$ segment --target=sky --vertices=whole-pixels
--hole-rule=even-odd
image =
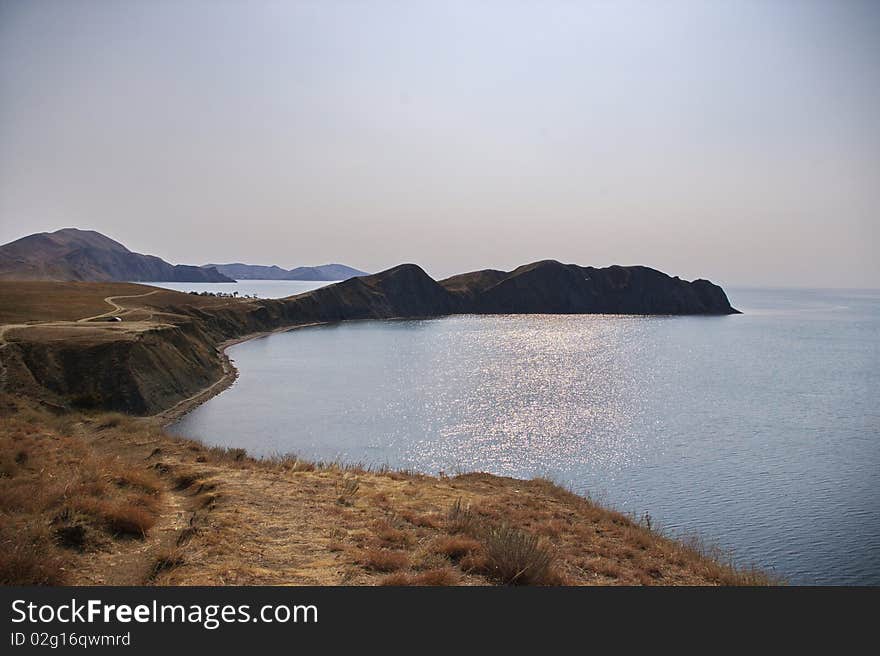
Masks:
[[[342,262],[371,272],[413,261],[436,277],[483,268],[509,269],[534,260],[553,259],[584,265],[645,264],[688,279],[703,277],[728,285],[880,287],[880,3],[840,0],[541,2],[372,1],[0,0],[0,244],[31,233],[71,226],[100,231],[139,252],[154,254],[175,263],[242,262],[291,266]]]

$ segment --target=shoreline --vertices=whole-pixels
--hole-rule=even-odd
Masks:
[[[228,348],[248,341],[305,328],[331,325],[339,323],[347,323],[369,321],[402,321],[426,319],[434,319],[439,317],[424,316],[426,317],[397,317],[383,318],[349,319],[334,321],[313,322],[287,325],[270,330],[258,331],[222,341],[214,347],[220,358],[223,372],[218,380],[190,396],[177,402],[171,407],[151,415],[140,417],[146,421],[157,422],[160,427],[164,429],[201,405],[228,389],[240,374],[226,353]]]
[[[0,529],[31,569],[0,569],[0,579],[21,584],[230,585],[483,585],[516,582],[540,585],[733,585],[773,583],[769,575],[716,558],[712,550],[666,536],[635,518],[575,494],[545,479],[523,479],[480,473],[437,475],[294,458],[253,458],[242,448],[214,446],[165,431],[165,427],[228,388],[240,373],[227,349],[235,344],[307,327],[331,326],[344,321],[409,320],[417,317],[382,317],[290,322],[291,315],[267,302],[265,311],[251,318],[233,302],[215,306],[197,302],[189,317],[202,320],[199,310],[214,312],[217,320],[203,329],[162,331],[156,341],[129,338],[124,325],[92,326],[91,341],[73,343],[77,352],[95,343],[88,367],[116,367],[119,378],[107,382],[105,402],[119,388],[142,394],[156,411],[138,416],[125,411],[48,407],[37,393],[0,396],[10,409],[0,453],[14,476],[7,479],[40,503],[36,506],[9,505],[10,523]],[[510,577],[502,565],[520,554],[498,536],[529,545],[546,567],[531,572],[529,562],[517,562]],[[201,385],[181,386],[162,369],[190,365],[219,375],[200,376]],[[81,291],[75,301],[87,309],[113,292],[102,287],[92,297]],[[69,545],[58,538],[72,525],[82,543]],[[144,310],[149,313],[176,308],[170,297]],[[74,495],[41,495],[40,491],[60,485]],[[92,487],[95,473],[121,483]],[[116,343],[124,345],[125,367],[114,360]],[[51,344],[36,333],[27,336],[37,345]],[[138,385],[137,375],[150,377],[148,389]],[[60,526],[57,517],[73,518]]]
[[[324,325],[329,325],[328,322],[314,322],[310,323],[290,325],[267,331],[261,331],[226,340],[216,345],[215,349],[220,359],[222,373],[219,379],[188,398],[182,399],[166,410],[142,418],[152,422],[157,422],[162,429],[166,428],[212,398],[218,395],[230,387],[238,377],[239,373],[226,352],[228,348],[249,341],[299,329]]]

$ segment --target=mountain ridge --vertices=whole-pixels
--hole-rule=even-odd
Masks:
[[[0,280],[41,280],[101,282],[112,281],[159,282],[235,282],[215,269],[187,265],[173,265],[155,256],[133,252],[122,244],[96,231],[64,228],[53,232],[35,233],[0,246]]]

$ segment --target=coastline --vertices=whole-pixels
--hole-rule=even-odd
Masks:
[[[114,372],[96,399],[106,406],[76,407],[75,387],[65,391],[70,407],[49,406],[41,388],[0,393],[0,400],[8,410],[0,436],[0,454],[11,474],[3,479],[36,505],[9,504],[0,509],[11,517],[0,538],[13,546],[16,563],[4,571],[0,561],[0,581],[17,584],[190,585],[488,585],[492,584],[575,585],[762,585],[772,581],[764,573],[717,559],[713,551],[663,535],[637,519],[597,504],[544,479],[525,480],[480,473],[432,476],[412,472],[288,458],[252,458],[242,448],[219,448],[166,432],[163,428],[229,387],[240,373],[226,351],[233,345],[283,332],[346,321],[395,320],[399,308],[387,308],[384,316],[342,318],[305,312],[318,320],[293,322],[283,303],[222,302],[154,293],[148,307],[129,308],[132,321],[116,324],[64,322],[28,331],[30,352],[18,344],[9,374],[23,378],[29,364],[45,378],[80,369]],[[84,310],[97,307],[114,289],[83,285],[72,299],[68,286],[55,285],[65,292],[56,315],[74,302]],[[213,373],[188,388],[166,373],[176,367],[199,367]],[[71,366],[41,371],[33,353],[57,354],[60,343],[72,356],[47,358],[48,365],[61,360]],[[140,415],[123,408],[128,390],[160,411]],[[43,288],[11,290],[29,303],[44,302]],[[146,329],[164,311],[168,319],[157,332]],[[42,492],[60,486],[74,494],[46,495]],[[172,391],[199,390],[175,402]],[[194,304],[184,313],[178,303],[184,299]],[[74,383],[95,380],[75,375]],[[75,341],[66,331],[76,325]]]
[[[290,325],[267,331],[259,331],[223,341],[216,345],[215,349],[220,359],[221,366],[223,371],[219,379],[191,396],[179,401],[169,408],[142,419],[157,422],[161,428],[166,428],[199,406],[228,389],[237,378],[239,373],[226,352],[228,348],[249,341],[303,328],[328,325],[328,322],[313,322],[311,323]]]

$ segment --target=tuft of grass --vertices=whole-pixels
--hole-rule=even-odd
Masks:
[[[37,522],[12,518],[4,514],[0,514],[0,585],[10,586],[35,585],[62,585],[66,583],[66,567],[69,561],[68,557],[56,547],[52,536],[45,526]]]
[[[417,527],[423,528],[434,529],[438,528],[440,525],[437,515],[420,513],[408,510],[400,512],[400,517],[404,519],[411,524]]]
[[[337,503],[341,505],[348,506],[353,505],[355,497],[359,489],[360,485],[358,478],[346,476],[337,484],[337,490],[338,494],[337,499]]]
[[[447,528],[452,533],[475,533],[480,523],[479,517],[473,511],[469,505],[464,505],[459,497],[453,504],[447,514]]]
[[[454,561],[458,561],[470,554],[479,552],[482,548],[482,544],[477,540],[468,536],[459,534],[455,535],[444,535],[437,539],[432,546],[433,551],[444,555]]]
[[[451,568],[437,568],[414,574],[410,574],[402,572],[397,572],[389,575],[380,580],[379,585],[386,586],[451,586],[458,585],[461,579],[460,574],[455,570]]]
[[[437,548],[446,552],[453,559],[458,558],[463,570],[481,573],[503,584],[512,585],[557,585],[562,580],[553,568],[554,554],[539,537],[507,523],[493,523],[480,516],[458,499],[447,513],[447,529],[458,538],[449,537],[438,541]]]
[[[147,576],[147,582],[154,581],[158,576],[164,572],[180,566],[185,563],[185,559],[183,553],[180,549],[172,549],[159,552]]]
[[[155,525],[156,521],[155,516],[144,508],[129,502],[104,510],[104,519],[109,530],[116,536],[122,536],[145,537],[147,531]]]
[[[161,491],[161,485],[152,472],[137,469],[129,467],[122,469],[117,468],[116,474],[112,475],[117,486],[137,489],[149,494],[158,495]]]
[[[374,530],[374,534],[383,546],[406,546],[410,544],[411,540],[411,536],[406,532],[396,528],[390,524],[387,520],[383,520],[376,523]]]
[[[484,532],[482,540],[487,560],[487,574],[505,584],[514,585],[551,585],[559,581],[552,571],[553,555],[538,537],[506,524],[488,527]]]
[[[409,566],[409,556],[404,552],[385,549],[371,548],[363,552],[361,559],[361,564],[367,569],[379,572],[392,572],[398,570],[404,569]]]

